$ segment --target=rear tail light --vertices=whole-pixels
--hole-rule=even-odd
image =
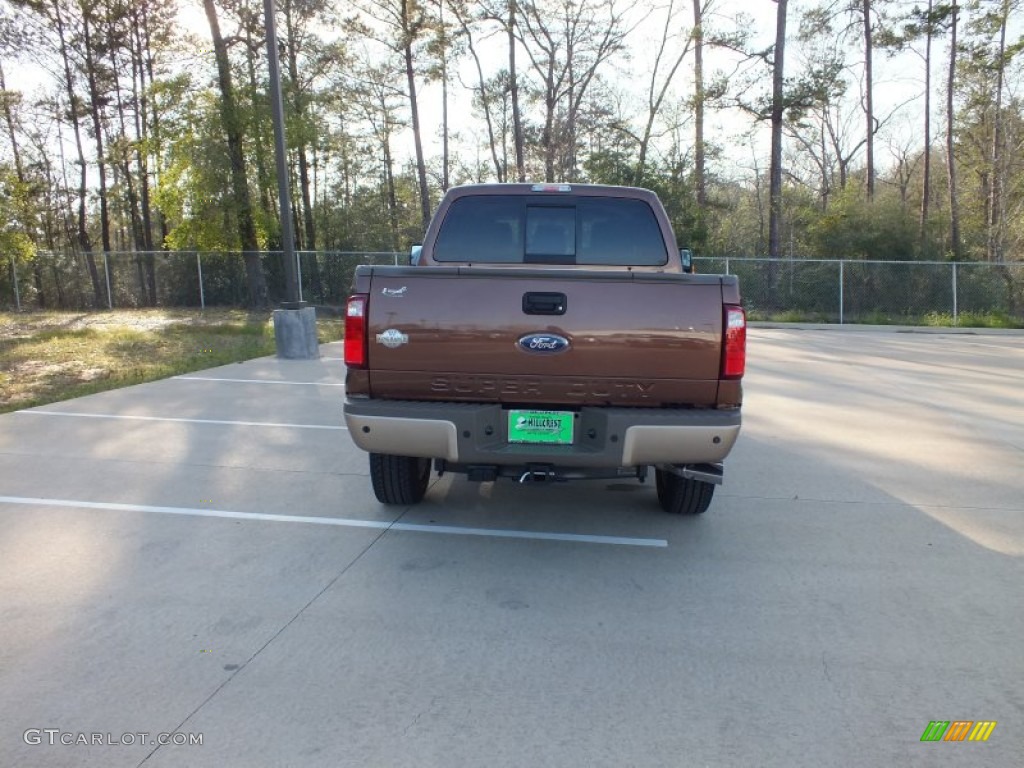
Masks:
[[[353,368],[365,368],[367,364],[367,356],[368,342],[366,328],[367,322],[368,296],[364,294],[356,294],[348,298],[346,309],[344,341],[344,361],[347,366]]]
[[[724,346],[722,358],[722,379],[739,379],[744,375],[746,356],[746,321],[745,312],[742,307],[733,305],[726,305],[724,312]]]

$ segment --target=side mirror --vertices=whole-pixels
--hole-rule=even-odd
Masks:
[[[418,266],[422,250],[422,245],[416,244],[411,247],[409,259],[409,266]]]
[[[682,265],[682,271],[685,273],[693,273],[693,261],[692,252],[686,248],[681,248],[679,252]]]

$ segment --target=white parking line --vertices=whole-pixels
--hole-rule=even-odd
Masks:
[[[172,376],[174,380],[193,381],[216,382],[256,384],[281,385],[323,386],[326,387],[344,387],[344,383],[330,382],[317,382],[284,380],[246,379],[193,376],[188,375]]]
[[[75,412],[28,410],[14,412],[23,415],[36,415],[102,419],[129,420],[223,425],[302,429],[338,430],[347,431],[347,427],[334,425],[299,424],[224,420],[202,419],[113,414],[103,414]]]
[[[140,512],[188,516],[274,522],[286,522],[409,532],[501,538],[557,541],[609,545],[663,548],[669,546],[665,539],[654,539],[496,529],[471,528],[338,518],[241,512],[200,508],[186,508],[25,497],[0,496],[0,504],[54,507],[80,509]]]

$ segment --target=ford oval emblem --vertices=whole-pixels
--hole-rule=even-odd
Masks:
[[[571,346],[569,340],[559,335],[534,333],[526,335],[520,338],[517,343],[520,348],[527,352],[541,354],[552,354],[562,352],[568,349]]]

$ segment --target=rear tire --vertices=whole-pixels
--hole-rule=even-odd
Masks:
[[[370,472],[373,489],[378,502],[390,505],[410,505],[419,503],[423,498],[429,483],[431,468],[431,459],[370,453]]]
[[[714,484],[689,478],[684,478],[671,472],[657,469],[655,475],[657,493],[659,502],[664,510],[672,514],[694,515],[703,513],[709,508],[715,489]]]

